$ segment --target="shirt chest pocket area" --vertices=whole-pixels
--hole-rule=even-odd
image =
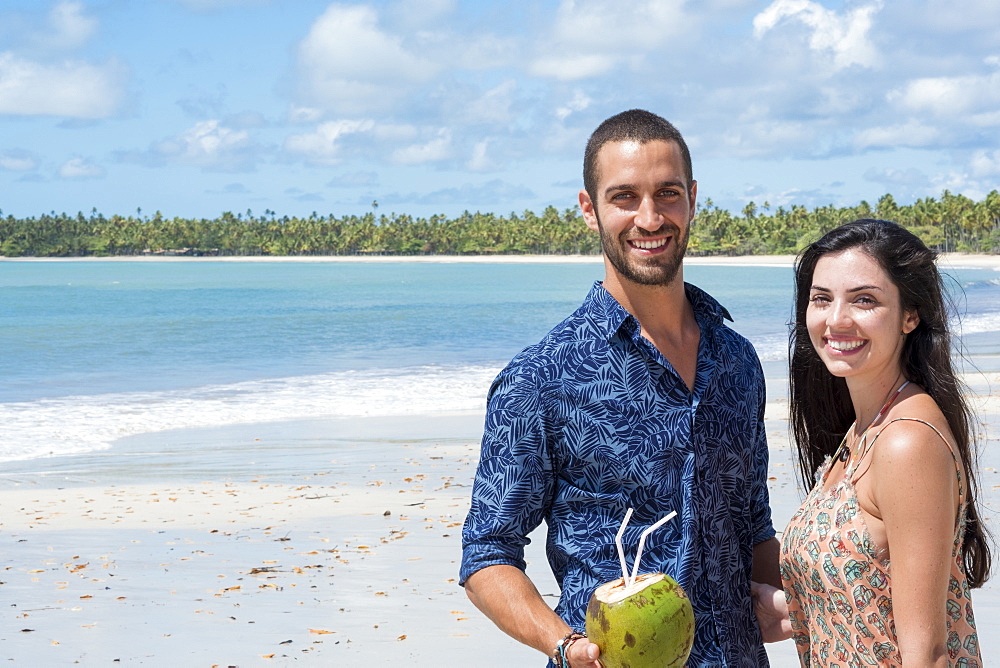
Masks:
[[[661,421],[638,420],[626,410],[615,407],[606,409],[598,416],[592,413],[579,413],[576,419],[567,422],[562,430],[558,448],[560,476],[565,486],[573,487],[580,494],[600,497],[624,495],[632,500],[637,496],[656,495],[673,496],[680,489],[683,472],[689,454],[683,444],[689,440],[679,441],[675,430],[667,430]]]

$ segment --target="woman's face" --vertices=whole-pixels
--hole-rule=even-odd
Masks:
[[[898,288],[875,260],[859,247],[821,256],[815,265],[806,314],[806,322],[812,345],[830,372],[835,376],[876,382],[886,376],[894,376],[882,382],[891,382],[900,373],[900,357],[905,337],[919,323],[918,314],[902,310]]]

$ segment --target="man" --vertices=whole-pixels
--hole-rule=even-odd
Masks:
[[[767,452],[763,425],[764,385],[760,363],[750,343],[722,324],[729,313],[707,294],[683,281],[682,263],[698,192],[683,136],[667,121],[644,110],[631,110],[607,119],[592,135],[585,151],[584,187],[578,198],[586,224],[601,234],[606,280],[593,286],[583,305],[539,342],[516,356],[490,387],[485,430],[470,510],[463,532],[463,560],[460,579],[473,603],[509,635],[574,668],[598,667],[599,647],[572,632],[583,632],[586,603],[596,586],[622,576],[614,539],[628,508],[636,509],[622,540],[631,560],[643,530],[674,509],[679,515],[648,537],[640,572],[664,572],[678,580],[691,598],[696,617],[696,637],[689,666],[767,666],[751,603],[750,579],[781,587],[766,485]],[[544,520],[548,523],[547,557],[563,593],[553,613],[524,572],[523,550],[527,535]]]

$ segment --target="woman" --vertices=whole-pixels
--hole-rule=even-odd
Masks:
[[[790,338],[790,409],[802,481],[814,487],[784,532],[780,565],[786,600],[772,587],[753,585],[765,639],[794,638],[802,666],[981,666],[969,588],[981,586],[988,576],[990,555],[977,507],[969,412],[951,364],[951,348],[943,291],[933,253],[919,239],[891,221],[859,220],[834,229],[801,253],[796,265],[795,325]],[[787,619],[779,632],[781,609],[787,600]]]

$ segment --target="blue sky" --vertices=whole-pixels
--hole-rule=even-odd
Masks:
[[[1000,182],[1000,3],[995,0],[690,0],[571,0],[535,2],[432,0],[344,3],[302,0],[6,0],[0,6],[0,211],[17,216],[79,211],[214,218],[225,211],[289,215],[366,213],[377,200],[379,213],[456,215],[465,210],[504,213],[576,206],[584,141],[601,120],[625,108],[640,107],[660,113],[678,126],[691,146],[700,198],[737,212],[749,201],[773,206],[873,203],[888,191],[902,204],[948,190],[979,200]]]

